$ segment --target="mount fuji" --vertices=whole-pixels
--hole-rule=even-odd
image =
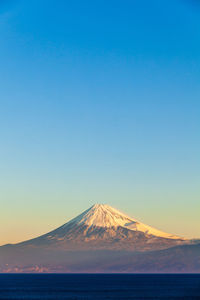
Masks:
[[[106,204],[95,204],[84,212],[60,227],[48,233],[33,239],[16,244],[9,244],[0,247],[0,272],[156,272],[181,269],[181,271],[188,272],[188,266],[191,266],[191,259],[200,258],[200,247],[197,242],[166,233],[144,224],[126,215]],[[195,255],[187,256],[188,251],[196,254]],[[200,262],[197,266],[197,270],[200,270]],[[195,267],[191,267],[194,272]]]
[[[110,206],[105,204],[95,204],[87,210],[62,226],[42,236],[19,244],[20,246],[38,247],[57,248],[69,250],[74,250],[85,249],[83,250],[105,249],[132,250],[143,251],[168,248],[180,244],[187,243],[187,240],[158,230],[142,223],[124,214]]]

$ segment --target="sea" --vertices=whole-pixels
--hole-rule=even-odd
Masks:
[[[156,300],[169,300],[200,300],[200,274],[138,274],[140,275],[132,274],[0,274],[0,299],[28,299],[56,299],[61,300],[68,299],[79,300],[88,299],[93,300],[97,299],[101,300],[106,299],[113,299]]]

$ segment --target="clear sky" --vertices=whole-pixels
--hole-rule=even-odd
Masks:
[[[65,0],[0,0],[0,221],[0,244],[20,241],[37,236],[57,227],[95,203],[106,203],[150,225],[171,233],[188,237],[200,237],[200,89],[200,1],[182,0],[75,0],[71,1]]]

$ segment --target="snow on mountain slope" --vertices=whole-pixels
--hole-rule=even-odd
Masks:
[[[180,239],[180,237],[163,232],[142,223],[124,214],[110,206],[105,204],[95,204],[90,208],[80,215],[70,221],[70,222],[66,223],[67,227],[69,224],[80,225],[86,225],[90,227],[94,226],[107,228],[118,227],[122,227],[134,231],[139,231],[147,234],[170,239]]]

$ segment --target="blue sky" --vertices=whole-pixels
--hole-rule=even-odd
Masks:
[[[175,0],[171,1],[95,0],[77,1],[29,0],[0,1],[0,153],[1,161],[0,184],[1,216],[0,243],[13,242],[41,234],[61,224],[96,202],[107,203],[143,221],[166,231],[184,236],[200,237],[199,208],[200,148],[200,6],[197,1]]]

